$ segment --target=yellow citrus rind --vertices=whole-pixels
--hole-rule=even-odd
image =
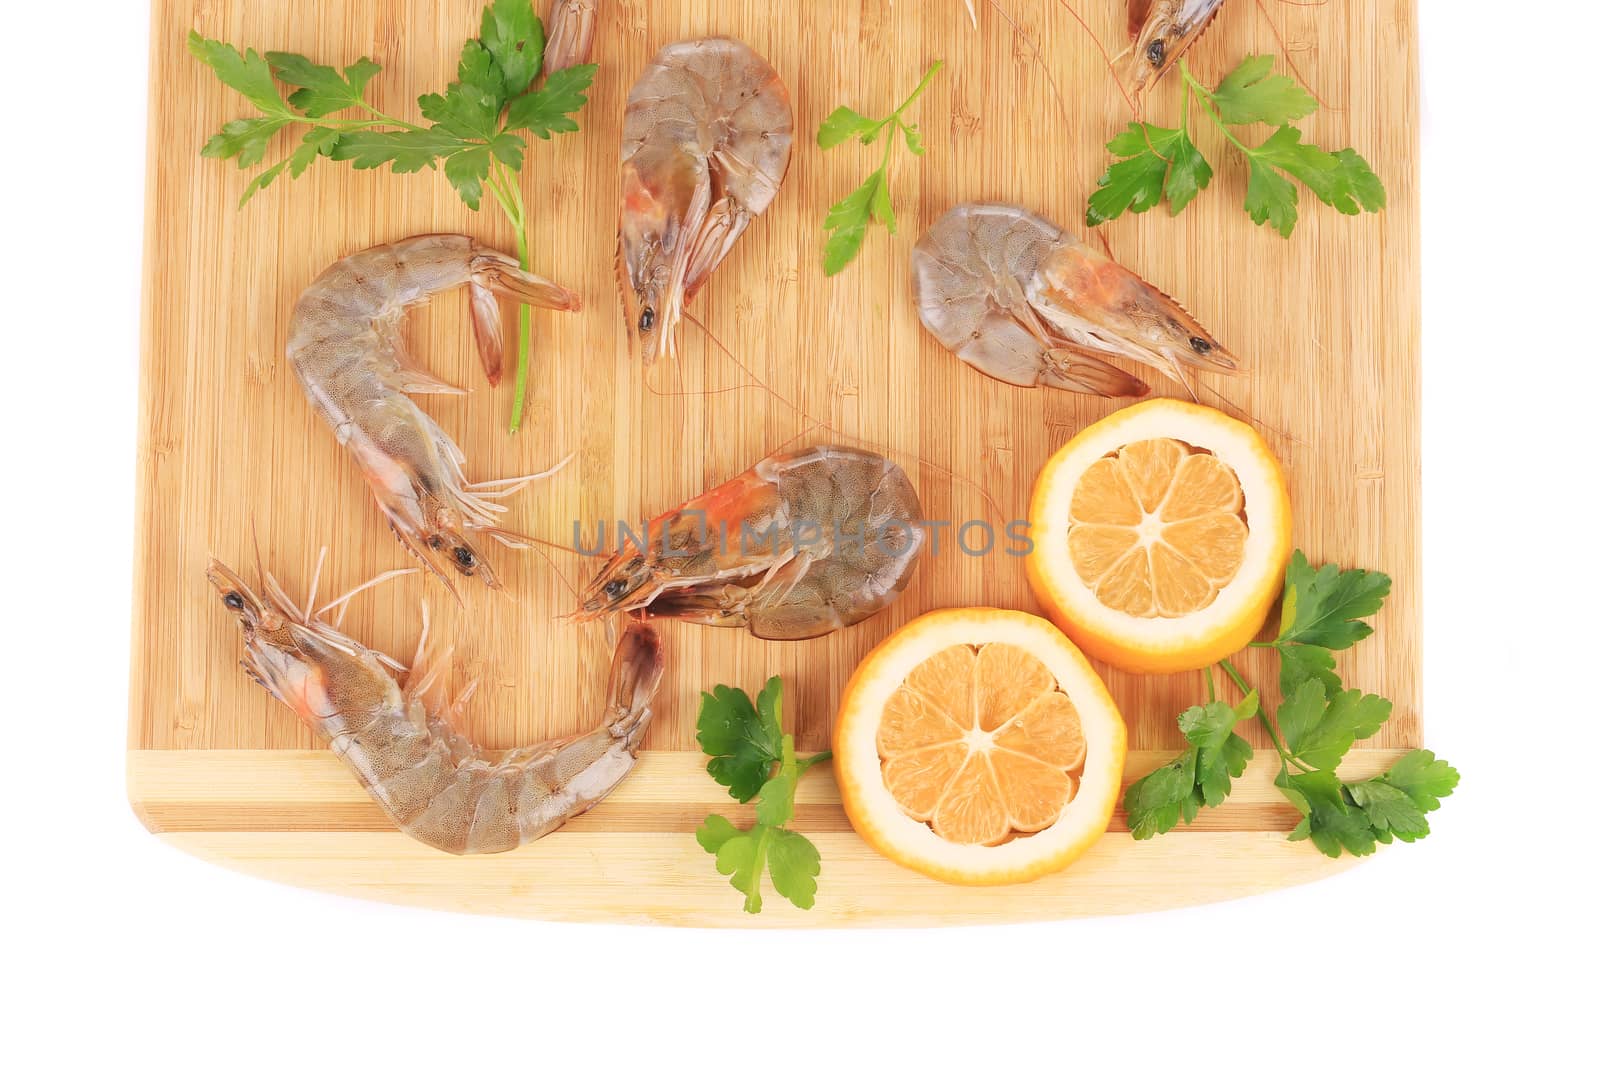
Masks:
[[[1025,560],[1029,582],[1047,615],[1088,655],[1129,672],[1152,674],[1174,673],[1208,666],[1246,646],[1260,630],[1280,591],[1292,541],[1291,515],[1285,478],[1275,457],[1252,427],[1211,408],[1172,399],[1158,399],[1125,408],[1085,428],[1050,458],[1035,482],[1029,517],[1033,548]],[[1149,617],[1108,605],[1084,579],[1067,546],[1074,529],[1073,498],[1081,480],[1105,468],[1095,464],[1133,445],[1163,441],[1180,441],[1196,453],[1211,455],[1234,474],[1243,497],[1242,514],[1248,528],[1239,547],[1236,529],[1228,529],[1226,549],[1236,568],[1203,607],[1175,617]],[[1119,547],[1114,533],[1097,544],[1091,532],[1079,535],[1079,555],[1094,567]]]
[[[1126,728],[1109,692],[1085,656],[1051,622],[1029,613],[991,608],[958,608],[935,611],[918,617],[880,643],[860,663],[843,692],[834,734],[834,763],[844,809],[855,831],[877,851],[900,865],[952,884],[995,885],[1029,881],[1066,868],[1104,834],[1119,798],[1126,747]],[[878,740],[886,706],[905,685],[912,671],[941,652],[960,644],[980,648],[991,644],[1014,645],[1042,663],[1076,712],[1084,742],[1082,763],[1061,813],[1041,828],[1011,835],[1000,844],[963,844],[940,836],[926,819],[909,814],[890,791]],[[992,719],[999,734],[1005,732],[998,717]]]

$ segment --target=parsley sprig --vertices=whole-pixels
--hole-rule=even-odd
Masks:
[[[464,42],[455,79],[442,93],[424,94],[416,101],[425,123],[414,123],[380,111],[365,99],[365,89],[381,67],[366,56],[339,70],[289,52],[245,50],[189,32],[188,51],[257,108],[258,114],[227,122],[200,150],[204,158],[235,158],[242,169],[262,162],[280,131],[304,128],[298,144],[283,158],[257,173],[245,188],[240,207],[284,174],[296,179],[320,158],[346,161],[359,171],[388,165],[393,173],[410,173],[443,165],[444,175],[469,209],[478,210],[486,189],[513,226],[520,265],[529,270],[529,214],[517,180],[531,136],[543,139],[580,128],[572,115],[582,108],[597,68],[593,63],[551,72],[537,89],[533,85],[542,72],[546,33],[529,0],[493,0],[483,11],[479,36]],[[510,429],[518,430],[524,408],[533,325],[529,307],[519,308],[519,345]],[[285,98],[277,83],[294,88]]]
[[[1252,644],[1279,652],[1281,701],[1274,718],[1261,702],[1260,694],[1227,659],[1218,665],[1245,695],[1236,706],[1217,700],[1212,672],[1207,672],[1209,703],[1188,709],[1178,717],[1187,745],[1180,757],[1130,785],[1123,799],[1133,837],[1147,839],[1193,821],[1201,808],[1223,804],[1254,752],[1234,730],[1251,718],[1261,722],[1281,761],[1275,784],[1302,816],[1289,840],[1308,839],[1327,856],[1368,855],[1381,843],[1418,840],[1430,832],[1426,816],[1459,784],[1459,772],[1427,750],[1411,750],[1384,774],[1360,781],[1342,781],[1335,772],[1357,740],[1373,736],[1388,719],[1393,705],[1386,698],[1346,688],[1335,671],[1334,651],[1347,649],[1374,632],[1365,619],[1377,613],[1390,590],[1390,578],[1378,572],[1327,565],[1314,569],[1297,550],[1286,568],[1279,635],[1272,641]]]
[[[1291,176],[1320,200],[1346,215],[1380,211],[1386,204],[1385,188],[1365,160],[1352,147],[1330,152],[1302,141],[1302,134],[1292,123],[1315,112],[1317,100],[1287,76],[1270,74],[1275,56],[1249,55],[1211,91],[1193,77],[1185,61],[1180,61],[1183,91],[1179,127],[1171,128],[1135,121],[1106,145],[1119,160],[1109,166],[1089,199],[1085,221],[1092,227],[1130,212],[1143,213],[1165,199],[1172,215],[1180,214],[1211,181],[1213,170],[1189,134],[1191,98],[1230,144],[1245,156],[1250,169],[1244,208],[1256,225],[1267,224],[1287,239],[1298,221],[1298,193]],[[1278,127],[1260,146],[1250,147],[1230,129],[1258,123]]]
[[[716,867],[745,897],[744,911],[760,913],[762,872],[769,872],[773,887],[799,909],[810,909],[814,904],[821,859],[815,846],[800,833],[783,828],[794,816],[794,794],[799,779],[813,764],[832,758],[826,751],[797,760],[792,735],[781,732],[782,679],[770,678],[753,703],[744,690],[722,686],[702,693],[697,736],[703,751],[711,757],[706,771],[743,805],[755,797],[756,821],[748,830],[739,830],[725,817],[710,814],[695,834],[700,846],[716,857]]]
[[[831,206],[824,222],[824,229],[831,231],[824,249],[824,272],[828,277],[837,274],[857,256],[870,221],[875,220],[885,225],[891,236],[897,232],[897,221],[889,194],[888,171],[894,148],[902,137],[908,151],[919,157],[925,154],[925,147],[917,125],[903,120],[904,113],[926,88],[943,63],[935,61],[909,96],[888,117],[873,120],[846,106],[837,107],[820,125],[817,137],[818,146],[826,151],[855,137],[863,145],[870,145],[886,134],[881,164],[848,196]]]

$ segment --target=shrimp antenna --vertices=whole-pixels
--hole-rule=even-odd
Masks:
[[[1221,404],[1235,413],[1242,419],[1258,427],[1264,431],[1292,443],[1310,448],[1310,443],[1293,435],[1288,430],[1270,425],[1251,413],[1246,409],[1228,398],[1213,386],[1197,378],[1201,388],[1216,398]]]
[[[264,567],[255,512],[252,510],[250,518],[250,526],[254,552],[254,556],[257,569],[257,586],[265,588],[266,572]]]
[[[1064,120],[1067,116],[1067,111],[1063,95],[1038,46],[1032,38],[996,0],[987,0],[988,3],[1024,42],[1028,45],[1054,96]],[[973,17],[974,29],[977,25],[976,13],[972,6],[972,1],[968,0],[968,8]]]
[[[349,602],[358,594],[394,578],[413,573],[419,573],[421,568],[410,567],[387,570],[362,583],[314,611],[313,617],[322,615],[335,608],[341,608],[332,625],[336,628],[341,627],[347,613]]]
[[[1118,75],[1115,62],[1108,49],[1084,19],[1068,0],[1057,1],[1079,25],[1089,37],[1100,54],[1110,76],[1129,107],[1135,119],[1142,121],[1142,106],[1129,91]]]
[[[303,615],[304,619],[308,621],[312,620],[316,596],[324,566],[328,553],[328,546],[325,544],[320,546],[308,588],[307,600]]]

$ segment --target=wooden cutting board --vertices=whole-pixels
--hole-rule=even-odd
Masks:
[[[319,545],[331,547],[322,588],[337,591],[406,561],[348,460],[310,410],[283,357],[289,313],[299,291],[332,260],[371,244],[429,231],[463,231],[509,250],[513,236],[497,214],[468,212],[440,174],[361,173],[325,162],[235,208],[248,174],[197,155],[204,138],[245,106],[184,51],[187,31],[344,65],[365,53],[383,65],[371,95],[383,110],[414,117],[414,97],[449,81],[460,44],[477,26],[479,0],[307,0],[293,5],[222,0],[154,0],[129,787],[133,807],[154,833],[201,856],[275,879],[372,898],[484,912],[590,920],[745,926],[989,922],[1146,910],[1223,899],[1326,876],[1344,866],[1282,836],[1296,818],[1270,785],[1272,758],[1258,757],[1230,804],[1157,841],[1132,842],[1122,821],[1069,872],[1028,885],[987,891],[943,886],[883,861],[850,832],[825,767],[802,783],[796,825],[818,843],[824,862],[815,910],[802,913],[770,893],[765,913],[747,917],[691,831],[711,811],[739,817],[693,750],[697,692],[718,682],[753,688],[779,673],[800,749],[825,748],[838,695],[862,654],[898,626],[933,607],[982,604],[1036,610],[1018,559],[945,553],[925,561],[897,604],[854,629],[802,644],[766,644],[744,633],[662,624],[669,665],[645,758],[612,799],[551,837],[508,854],[463,859],[433,852],[392,830],[343,767],[238,669],[239,637],[202,577],[209,556],[248,565],[254,540],[289,590],[303,595]],[[575,524],[651,516],[735,475],[787,440],[866,442],[903,463],[932,519],[994,518],[975,487],[981,484],[1007,518],[1025,515],[1031,481],[1049,453],[1115,402],[1001,385],[965,367],[921,330],[909,293],[908,251],[926,225],[962,199],[1008,199],[1075,228],[1106,156],[1101,144],[1129,118],[1088,35],[1058,0],[998,0],[973,29],[959,0],[599,2],[598,77],[579,132],[533,148],[521,184],[537,218],[533,266],[585,295],[580,315],[539,314],[530,425],[508,437],[509,391],[481,384],[461,295],[412,314],[409,340],[424,365],[473,393],[420,401],[465,449],[475,479],[533,472],[574,451],[571,467],[516,499],[514,526],[568,544]],[[1268,5],[1301,73],[1328,105],[1304,126],[1311,140],[1360,149],[1387,182],[1389,209],[1351,220],[1311,202],[1292,241],[1253,226],[1240,210],[1245,172],[1207,130],[1200,141],[1218,170],[1212,189],[1177,220],[1159,210],[1103,228],[1118,259],[1183,300],[1253,371],[1206,383],[1262,423],[1291,480],[1297,542],[1313,559],[1382,568],[1396,579],[1375,636],[1341,658],[1346,678],[1395,700],[1393,719],[1347,767],[1378,770],[1419,741],[1417,78],[1414,5],[1408,0],[1354,0],[1327,6]],[[770,59],[792,92],[798,136],[791,169],[772,211],[754,223],[691,310],[779,400],[688,322],[677,361],[643,375],[627,354],[611,281],[621,114],[630,83],[664,43],[714,33],[737,35]],[[487,745],[523,743],[589,726],[610,653],[605,627],[561,621],[591,560],[497,554],[515,599],[467,586],[463,606],[420,577],[397,580],[359,598],[344,627],[363,642],[404,657],[416,639],[422,598],[454,635],[463,666],[484,678],[469,727]],[[876,149],[816,150],[811,136],[836,104],[886,114],[936,58],[947,65],[915,109],[930,144],[925,159],[897,158],[892,181],[901,233],[870,232],[859,261],[832,281],[821,275],[822,215],[876,165]],[[1129,777],[1147,772],[1178,744],[1174,716],[1204,692],[1200,674],[1145,679],[1104,671],[1130,727]],[[1255,6],[1230,3],[1190,56],[1197,73],[1213,81],[1246,52],[1284,51]],[[1119,49],[1122,3],[1078,4],[1098,37]],[[1176,113],[1176,78],[1152,95],[1152,120]],[[1271,662],[1247,653],[1242,666],[1271,687]]]

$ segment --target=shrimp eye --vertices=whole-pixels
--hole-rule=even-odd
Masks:
[[[625,580],[619,578],[608,581],[603,588],[603,592],[604,596],[611,600],[619,599],[627,590],[627,584]]]
[[[235,611],[242,610],[244,603],[243,598],[236,592],[229,592],[223,596],[223,601],[226,607]]]
[[[475,563],[475,558],[470,549],[462,546],[457,546],[453,551],[454,558],[458,566],[462,568],[470,568]]]
[[[435,535],[429,538],[428,543],[429,548],[436,550],[442,549],[444,545],[443,538],[437,535]]]
[[[655,320],[655,314],[652,308],[647,306],[643,310],[640,316],[638,329],[642,332],[649,332],[653,327]]]
[[[1203,338],[1196,336],[1192,336],[1189,340],[1191,347],[1196,353],[1205,354],[1212,350],[1213,345]]]
[[[1166,53],[1164,40],[1158,38],[1150,43],[1146,51],[1147,58],[1151,64],[1158,67],[1164,62]]]

